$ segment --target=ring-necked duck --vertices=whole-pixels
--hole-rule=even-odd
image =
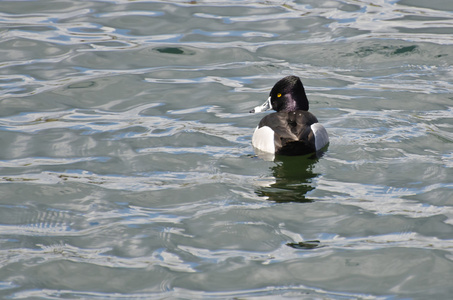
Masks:
[[[326,129],[320,124],[315,116],[308,111],[309,105],[302,82],[299,77],[293,76],[287,76],[276,83],[272,89],[266,102],[262,105],[254,108],[250,113],[256,113],[272,109],[276,112],[265,116],[260,122],[253,135],[252,140],[252,144],[254,148],[266,153],[288,155],[303,155],[319,151],[328,144],[329,140]]]

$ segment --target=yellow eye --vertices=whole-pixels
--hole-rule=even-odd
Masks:
[[[281,97],[281,93],[278,93],[277,96],[279,99]]]

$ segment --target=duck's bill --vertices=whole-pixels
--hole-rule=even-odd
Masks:
[[[271,101],[271,97],[269,97],[262,105],[258,106],[257,106],[251,110],[250,109],[250,113],[257,113],[265,111],[272,109]]]

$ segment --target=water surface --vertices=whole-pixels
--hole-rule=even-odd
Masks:
[[[453,291],[453,82],[453,7],[450,0],[427,1],[119,1],[1,1],[0,11],[0,297],[7,299],[105,298],[182,299],[279,299],[449,299]],[[274,82],[290,73],[299,76],[305,84],[311,110],[326,127],[332,141],[322,157],[277,157],[273,162],[256,157],[250,144],[253,131],[263,114],[250,115],[246,112],[266,99]]]

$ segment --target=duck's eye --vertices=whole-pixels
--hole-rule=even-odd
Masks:
[[[278,93],[277,96],[279,98],[282,96],[281,93]]]

